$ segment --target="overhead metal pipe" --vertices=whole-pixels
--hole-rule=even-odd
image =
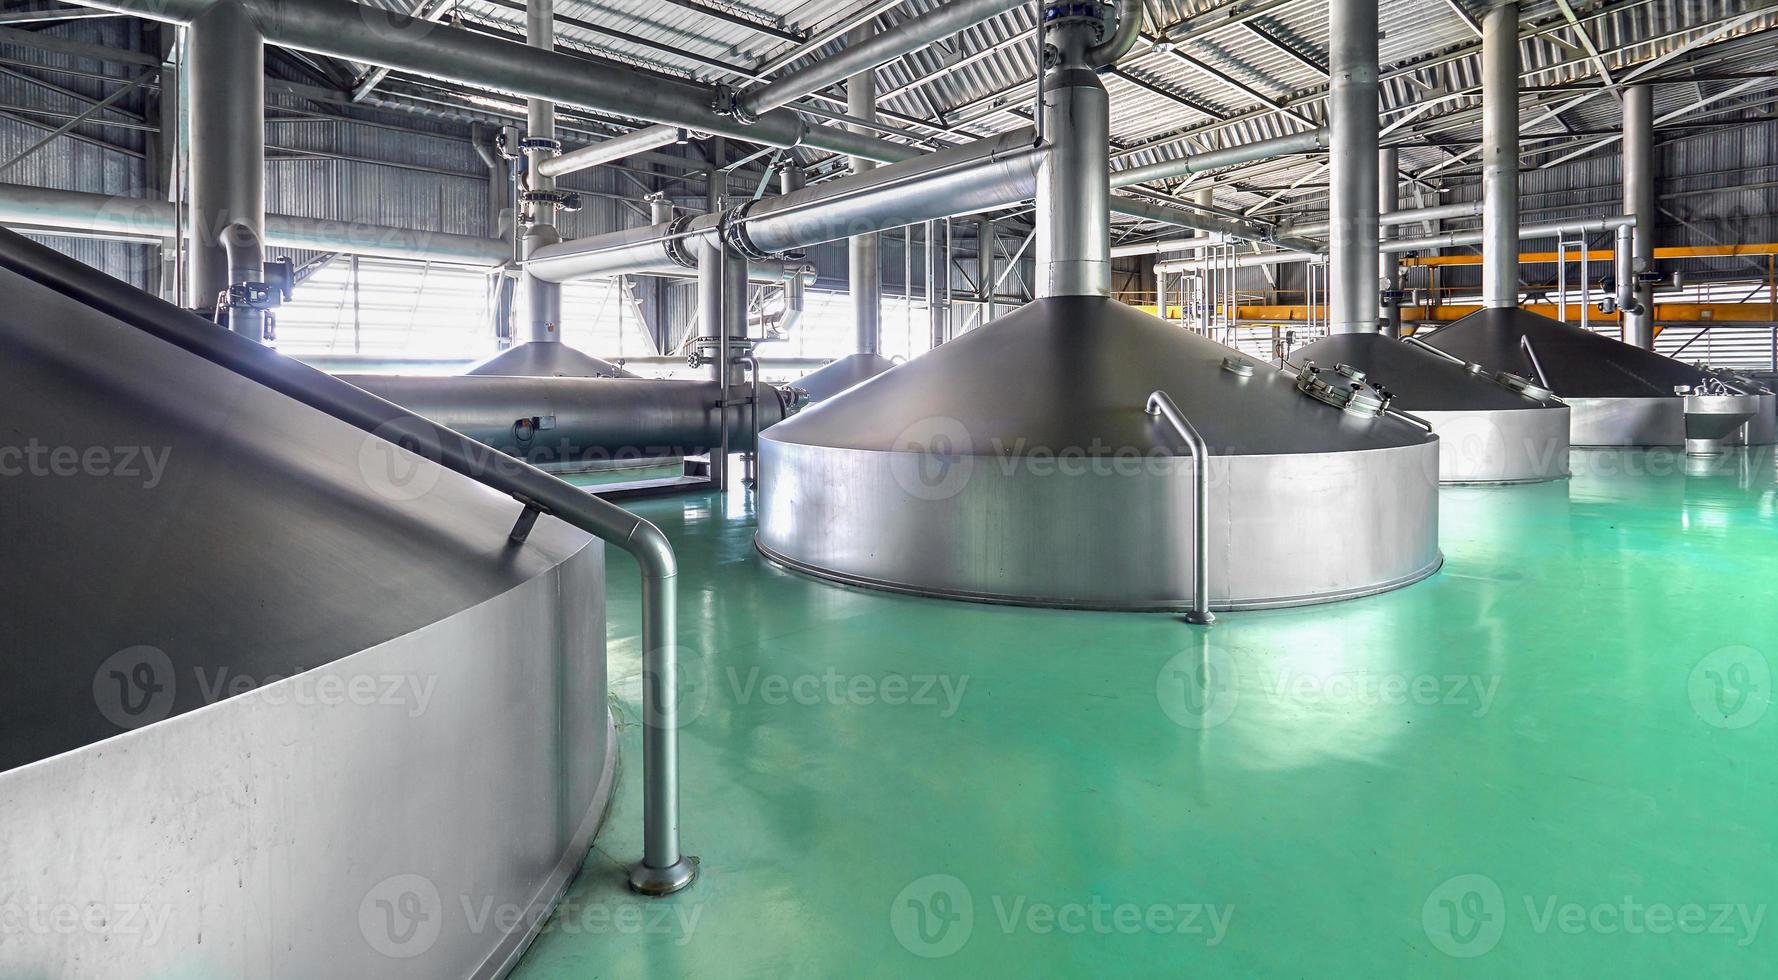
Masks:
[[[1254,222],[1219,218],[1201,213],[1168,207],[1128,197],[1113,195],[1110,199],[1110,211],[1147,220],[1170,224],[1212,234],[1220,234],[1235,240],[1276,244],[1287,247],[1315,250],[1314,244],[1279,235],[1274,229]],[[1194,247],[1203,245],[1202,241],[1193,241]]]
[[[879,351],[881,330],[882,278],[880,240],[876,231],[862,231],[851,236],[848,242],[848,284],[853,310],[855,333],[854,352],[873,354]],[[865,66],[860,72],[847,78],[848,116],[870,122],[875,121],[877,113],[874,66]],[[852,175],[868,174],[876,165],[874,161],[855,156],[849,160]],[[864,25],[850,35],[849,46],[865,46],[870,38],[870,26]]]
[[[1377,332],[1379,308],[1378,203],[1376,171],[1379,149],[1377,0],[1334,0],[1330,9],[1330,89],[1328,109],[1332,127],[1329,164],[1329,235],[1330,331],[1334,333]]]
[[[806,286],[812,284],[814,266],[806,266],[810,274],[806,279],[801,273],[784,278],[784,311],[778,327],[780,333],[787,334],[799,324],[806,307]],[[805,177],[801,168],[793,161],[787,161],[780,169],[780,195],[785,196],[796,193],[804,187]]]
[[[1384,228],[1430,221],[1479,216],[1484,213],[1484,202],[1473,201],[1411,209],[1380,211],[1379,224]],[[1329,229],[1329,223],[1325,221],[1310,222],[1287,222],[1278,226],[1278,234],[1305,237],[1325,236]],[[1396,152],[1395,148],[1388,148],[1379,152]]]
[[[1084,51],[1083,63],[1094,71],[1115,67],[1120,60],[1131,51],[1140,36],[1145,14],[1145,8],[1142,0],[1117,0],[1117,22],[1114,32],[1102,42],[1090,46]]]
[[[538,166],[538,172],[548,177],[554,178],[625,159],[636,154],[667,146],[689,142],[689,131],[682,127],[656,126],[639,130],[576,149],[542,161]]]
[[[1483,15],[1482,85],[1483,89],[1482,172],[1485,241],[1481,299],[1485,307],[1509,308],[1518,306],[1518,270],[1519,170],[1518,92],[1520,61],[1517,2],[1499,2]]]
[[[554,51],[534,51],[505,40],[438,23],[407,31],[389,29],[386,11],[349,0],[157,0],[151,5],[135,0],[84,0],[78,5],[187,25],[216,5],[235,5],[244,8],[261,28],[266,42],[279,46],[568,105],[600,113],[661,123],[776,147],[804,146],[891,163],[920,155],[919,148],[828,126],[809,125],[795,110],[777,109],[749,121],[725,106],[716,89],[695,82],[666,79]],[[380,25],[380,29],[352,29],[355,24]]]
[[[1110,255],[1109,111],[1109,95],[1089,62],[1088,23],[1082,20],[1065,20],[1050,31],[1050,44],[1058,53],[1057,64],[1046,80],[1045,129],[1052,147],[1040,167],[1037,184],[1036,295],[1040,298],[1060,296],[1106,296],[1111,292]]]
[[[1624,90],[1622,103],[1623,121],[1623,199],[1625,212],[1637,218],[1640,232],[1631,269],[1636,274],[1652,271],[1654,260],[1656,212],[1653,140],[1654,116],[1652,85],[1634,85]],[[1638,311],[1633,313],[1625,306],[1624,340],[1632,345],[1652,350],[1654,341],[1652,312],[1653,284],[1636,283],[1634,305]]]
[[[198,308],[210,308],[232,284],[264,280],[262,247],[265,239],[264,47],[258,28],[248,11],[232,3],[209,7],[191,22],[187,35],[185,91],[188,99],[190,196],[187,221],[189,297]],[[242,307],[231,314],[231,328],[257,341],[263,338],[263,313]]]
[[[499,265],[512,257],[505,241],[469,236],[334,220],[270,214],[265,217],[264,233],[267,246],[477,266]],[[151,240],[174,237],[178,225],[173,204],[169,201],[0,184],[0,224]]]
[[[1496,244],[1486,231],[1453,232],[1411,239],[1390,240],[1382,244],[1381,250],[1387,253],[1419,252],[1461,246],[1484,245],[1483,265],[1486,266],[1488,249],[1504,247],[1513,251],[1516,263],[1521,241],[1569,235],[1593,234],[1608,231],[1614,232],[1618,243],[1614,256],[1614,276],[1616,280],[1615,306],[1627,313],[1643,310],[1635,293],[1633,266],[1636,242],[1642,235],[1634,214],[1592,219],[1572,219],[1558,222],[1515,227],[1516,239],[1505,246]]]
[[[1232,264],[1238,268],[1254,268],[1275,265],[1324,260],[1326,255],[1317,252],[1286,250],[1235,256]],[[1180,259],[1156,263],[1155,268],[1156,274],[1224,268],[1229,264],[1225,259]]]
[[[1389,253],[1382,256],[1380,264],[1380,286],[1382,291],[1380,315],[1384,336],[1400,337],[1402,321],[1400,301],[1401,279],[1398,253]],[[1381,219],[1398,208],[1400,182],[1398,149],[1390,147],[1379,150],[1377,172],[1379,211],[1379,238],[1386,239],[1391,234],[1384,230],[1389,225]]]
[[[1325,149],[1330,145],[1331,130],[1323,128],[1239,145],[1112,172],[1110,178],[1112,187],[1124,187],[1148,182],[1210,171],[1287,155]]]
[[[728,212],[680,218],[673,222],[578,239],[541,250],[528,265],[536,275],[558,282],[679,265],[689,268],[697,264],[687,256],[726,233],[749,255],[770,256],[844,238],[866,230],[880,231],[912,223],[999,208],[1032,198],[1044,149],[1032,146],[1032,130],[1024,129],[849,177],[841,178],[778,197],[750,201]]]

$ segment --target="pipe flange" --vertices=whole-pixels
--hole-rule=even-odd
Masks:
[[[1351,374],[1360,374],[1341,364],[1335,373],[1344,381],[1330,382],[1313,362],[1308,362],[1297,375],[1295,385],[1298,391],[1323,403],[1358,416],[1370,418],[1380,417],[1386,413],[1393,397],[1382,385],[1353,378]]]
[[[571,191],[552,190],[550,191],[524,191],[520,196],[521,203],[529,205],[543,204],[553,206],[570,213],[578,212],[582,206],[582,199],[579,193]]]
[[[759,261],[776,258],[774,254],[756,246],[747,234],[745,223],[748,212],[760,202],[756,199],[750,199],[725,213],[720,228],[720,233],[725,246],[750,260]]]
[[[688,239],[686,233],[695,216],[689,215],[681,215],[668,222],[668,234],[664,243],[666,253],[671,261],[685,269],[695,269],[699,266],[697,256],[693,255],[687,246]]]
[[[546,151],[552,156],[559,156],[562,150],[562,142],[558,139],[546,137],[525,137],[518,140],[518,147],[521,152],[536,150]]]
[[[711,109],[718,115],[730,118],[743,125],[751,125],[758,121],[759,116],[746,109],[745,96],[738,88],[718,83],[713,90]]]
[[[1104,43],[1112,31],[1116,8],[1112,2],[1082,2],[1051,3],[1045,6],[1043,17],[1046,25],[1052,29],[1066,23],[1090,24],[1097,31],[1093,44]]]

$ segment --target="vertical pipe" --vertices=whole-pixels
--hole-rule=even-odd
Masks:
[[[220,1],[194,20],[188,29],[187,80],[190,149],[189,274],[191,303],[208,310],[232,283],[263,280],[261,245],[264,239],[264,43],[250,15],[240,4]],[[244,311],[231,318],[233,330],[261,340],[261,315]]]
[[[948,219],[927,221],[926,226],[926,245],[925,249],[926,269],[926,302],[928,310],[929,346],[934,349],[946,341],[949,300]]]
[[[806,296],[806,285],[800,273],[784,283],[784,319],[782,323],[784,328],[793,330],[800,319],[805,308]],[[780,172],[780,193],[787,195],[803,188],[805,184],[805,175],[799,166],[792,161],[785,163]]]
[[[992,219],[983,218],[977,221],[977,284],[981,305],[980,325],[984,326],[996,317],[995,287],[995,269],[996,235]]]
[[[1389,148],[1378,151],[1378,179],[1379,213],[1387,213],[1400,209],[1398,149]],[[1402,288],[1399,253],[1389,253],[1381,257],[1380,283],[1383,290],[1399,294]],[[1402,314],[1399,295],[1393,299],[1385,297],[1381,311],[1384,335],[1394,338],[1401,336]],[[1390,236],[1390,231],[1380,227],[1380,238]]]
[[[718,245],[704,244],[698,248],[698,268],[699,326],[695,335],[708,341],[719,341],[726,331],[722,307],[723,293],[723,251]],[[710,214],[719,213],[724,207],[726,177],[721,168],[725,165],[726,139],[713,136],[708,145],[710,165],[707,172],[706,206]],[[713,360],[708,367],[711,380],[722,381],[727,373],[720,360]]]
[[[1503,2],[1489,9],[1483,16],[1482,84],[1483,88],[1483,125],[1482,144],[1484,228],[1482,298],[1485,308],[1510,308],[1518,306],[1519,144],[1518,114],[1520,61],[1517,2]]]
[[[1334,333],[1376,332],[1378,328],[1379,236],[1377,166],[1379,143],[1378,84],[1378,0],[1335,0],[1330,11],[1330,252],[1331,304],[1329,330]]]
[[[1631,272],[1638,274],[1653,270],[1656,220],[1655,167],[1653,149],[1653,90],[1651,85],[1636,85],[1625,89],[1623,104],[1623,168],[1624,212],[1637,218]],[[1624,311],[1624,342],[1646,349],[1653,350],[1653,284],[1636,283],[1635,290],[1638,312]]]
[[[849,288],[853,306],[856,334],[855,350],[860,353],[876,353],[880,351],[882,278],[879,234],[875,232],[851,237],[848,244]],[[868,69],[849,78],[847,82],[848,114],[856,118],[874,121],[877,117],[874,70]],[[850,169],[855,175],[875,168],[877,163],[861,157],[850,157]],[[871,36],[869,24],[856,28],[848,38],[848,46],[861,44]],[[868,127],[852,126],[849,130],[856,133],[872,133]]]
[[[1051,32],[1051,44],[1059,52],[1057,64],[1046,84],[1045,129],[1052,147],[1040,166],[1037,189],[1036,294],[1039,298],[1059,296],[1109,296],[1111,283],[1110,256],[1109,98],[1096,73],[1083,62],[1089,39],[1083,23],[1065,23]]]
[[[561,306],[561,285],[524,274],[523,281],[529,327],[529,340],[533,342],[560,342]],[[528,260],[534,251],[561,240],[555,227],[556,210],[553,205],[533,201],[530,205],[532,220],[523,237],[524,257]],[[550,52],[554,50],[553,0],[527,0],[527,45]],[[533,140],[555,140],[555,108],[552,102],[530,98],[527,102],[527,136]],[[539,172],[539,165],[555,154],[547,148],[535,146],[526,150],[527,191],[547,192],[555,190],[555,179]]]

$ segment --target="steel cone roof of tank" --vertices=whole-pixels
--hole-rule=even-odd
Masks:
[[[856,385],[886,372],[896,366],[896,361],[876,353],[855,353],[839,359],[808,374],[792,383],[796,387],[807,392],[812,402],[824,401]]]
[[[1521,347],[1521,338],[1528,337],[1550,387],[1559,397],[1646,397],[1673,396],[1675,386],[1700,384],[1706,377],[1702,371],[1684,362],[1517,308],[1482,309],[1423,336],[1424,342],[1494,370],[1507,370],[1538,381],[1538,373]]]
[[[761,437],[774,442],[893,452],[926,435],[967,433],[967,444],[952,447],[971,455],[1020,455],[1035,451],[1108,455],[1131,449],[1146,453],[1159,442],[1176,455],[1186,451],[1183,441],[1144,412],[1151,391],[1169,393],[1217,455],[1279,455],[1371,450],[1423,444],[1430,437],[1420,428],[1399,419],[1362,417],[1336,409],[1295,390],[1293,379],[1280,370],[1104,296],[1040,299],[770,428]],[[1253,375],[1243,378],[1221,366],[1228,357],[1253,366]]]
[[[1368,380],[1379,384],[1395,396],[1392,406],[1403,411],[1483,411],[1553,409],[1562,407],[1557,401],[1541,402],[1519,394],[1492,379],[1493,367],[1482,377],[1435,354],[1375,333],[1332,334],[1291,353],[1289,361],[1299,367],[1310,361],[1326,372],[1343,363],[1364,373]]]
[[[531,341],[511,348],[467,370],[466,375],[525,377],[637,378],[641,377],[615,364],[584,353],[563,343],[554,341]]]
[[[509,498],[11,272],[0,270],[0,288],[8,298],[0,320],[0,416],[7,420],[0,446],[144,447],[161,460],[158,475],[144,454],[112,452],[108,469],[7,477],[0,532],[16,560],[0,563],[0,588],[8,597],[8,628],[17,640],[0,706],[0,770],[119,734],[119,727],[102,715],[92,684],[68,685],[72,663],[94,678],[110,656],[146,644],[207,677],[268,679],[307,670],[409,633],[500,595],[572,556],[593,539],[557,521],[540,521],[523,549],[506,540],[519,507]],[[206,692],[184,675],[172,689],[171,714],[202,706]]]

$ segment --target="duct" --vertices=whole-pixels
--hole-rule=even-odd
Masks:
[[[1385,336],[1395,338],[1401,335],[1402,318],[1400,301],[1401,281],[1399,257],[1397,253],[1389,253],[1381,257],[1380,282],[1382,292],[1380,313]],[[1378,160],[1379,240],[1389,235],[1381,229],[1386,226],[1382,220],[1387,213],[1395,211],[1399,204],[1399,158],[1397,148],[1390,147],[1379,150]]]
[[[1625,212],[1637,218],[1640,233],[1630,270],[1637,275],[1654,270],[1656,204],[1653,141],[1654,112],[1652,85],[1638,85],[1627,88],[1623,95],[1623,196]],[[1638,347],[1652,351],[1654,344],[1652,309],[1653,285],[1636,284],[1630,303],[1619,302],[1625,312],[1624,341]],[[1619,276],[1620,293],[1625,279]]]
[[[755,255],[780,254],[870,230],[883,230],[925,220],[994,209],[1031,198],[1036,183],[1038,166],[1046,151],[1032,145],[1032,130],[1025,129],[807,188],[787,195],[745,203],[732,211],[579,239],[543,249],[528,265],[536,275],[557,282],[689,264],[674,258],[717,239],[723,225]]]
[[[1376,169],[1379,150],[1377,0],[1335,0],[1330,11],[1330,89],[1328,109],[1332,125],[1329,171],[1329,242],[1330,330],[1334,333],[1365,333],[1378,331],[1379,232]]]
[[[1330,142],[1330,131],[1324,128],[1240,145],[1113,172],[1110,177],[1112,188],[1124,187],[1153,181],[1205,172],[1297,153],[1304,153],[1327,148]]]
[[[625,159],[633,155],[666,146],[686,143],[689,139],[688,130],[679,127],[657,126],[638,130],[544,160],[538,166],[537,171],[547,177],[558,177]]]
[[[796,111],[779,108],[750,121],[717,109],[716,91],[693,82],[642,76],[624,68],[553,51],[530,51],[519,45],[452,26],[427,24],[423,31],[389,30],[385,11],[348,0],[159,0],[148,8],[136,0],[87,0],[79,5],[187,25],[216,5],[242,6],[261,27],[266,42],[289,48],[413,73],[450,82],[493,89],[606,114],[650,121],[777,147],[806,146],[828,152],[868,157],[881,162],[896,162],[920,155],[918,148],[832,127],[808,125]],[[353,29],[356,24],[373,25],[371,29]]]
[[[874,230],[852,234],[848,241],[848,285],[853,311],[855,334],[854,352],[874,355],[879,350],[881,330],[882,281],[880,238]],[[848,114],[854,118],[870,121],[876,120],[876,89],[873,66],[865,66],[861,71],[847,79]],[[873,161],[854,156],[849,162],[853,176],[867,174],[876,167]],[[868,44],[870,29],[868,25],[857,29],[850,37],[851,44],[862,47]]]
[[[188,93],[190,198],[187,225],[189,248],[188,276],[191,301],[199,308],[210,308],[232,284],[264,280],[261,246],[265,238],[264,179],[264,47],[252,18],[239,6],[231,4],[214,6],[190,24],[184,90]],[[259,341],[263,330],[263,312],[243,307],[231,312],[231,328]]]
[[[730,447],[736,451],[750,451],[752,420],[750,407],[736,403],[723,412],[721,388],[715,380],[670,380],[558,377],[340,375],[339,379],[506,454],[536,465],[580,466],[639,459],[680,457],[706,453],[722,445],[722,418],[727,415]],[[761,428],[776,424],[788,415],[788,400],[776,388],[766,387],[775,397],[764,398]]]
[[[1270,229],[1257,223],[1225,219],[1138,200],[1128,197],[1113,195],[1110,199],[1109,211],[1149,220],[1170,224],[1212,234],[1219,234],[1234,240],[1276,244],[1287,247],[1315,250],[1314,244],[1281,236]],[[1202,241],[1193,243],[1201,247]]]
[[[1484,211],[1484,203],[1475,201],[1401,210],[1391,210],[1380,213],[1379,224],[1384,228],[1430,221],[1480,216]],[[1278,234],[1313,238],[1326,235],[1330,227],[1327,221],[1311,222],[1290,222],[1278,226]],[[1393,147],[1381,152],[1392,152]]]
[[[266,215],[264,240],[267,246],[456,264],[487,266],[501,264],[511,258],[505,242],[477,237],[285,215]],[[155,239],[173,238],[177,224],[174,204],[159,200],[0,184],[0,224],[29,226],[88,234],[104,234]]]
[[[1046,128],[1052,145],[1040,168],[1037,187],[1036,292],[1038,297],[1110,295],[1109,164],[1106,149],[1109,143],[1109,96],[1093,70],[1070,62],[1065,37],[1081,29],[1064,27],[1059,33],[1064,41],[1062,64],[1047,77]]]
[[[1483,109],[1482,158],[1484,245],[1482,296],[1484,307],[1505,308],[1518,306],[1518,254],[1516,243],[1523,236],[1518,232],[1519,204],[1519,174],[1518,91],[1520,67],[1517,2],[1503,2],[1489,9],[1482,18],[1483,38],[1482,67]]]
[[[1112,68],[1131,50],[1140,36],[1145,12],[1142,0],[1117,0],[1117,23],[1114,33],[1104,41],[1087,48],[1084,54],[1084,64],[1095,71]]]

